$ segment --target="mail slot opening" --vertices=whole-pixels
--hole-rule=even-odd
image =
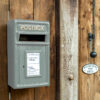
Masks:
[[[19,38],[19,41],[31,41],[38,42],[36,41],[41,42],[45,41],[45,35],[26,35],[22,34],[24,35],[21,34]]]

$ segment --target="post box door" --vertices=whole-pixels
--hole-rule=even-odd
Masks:
[[[18,63],[20,64],[20,68],[18,69],[19,71],[19,79],[18,77],[20,84],[21,84],[25,86],[29,86],[27,85],[31,86],[31,85],[35,87],[36,86],[48,85],[49,81],[49,69],[48,65],[49,63],[47,59],[49,59],[48,56],[49,58],[49,53],[47,52],[49,48],[48,46],[35,46],[31,44],[32,45],[28,45],[22,44],[24,45],[18,45],[19,47],[19,52],[18,56],[20,56],[20,60],[19,58]],[[36,59],[36,61],[29,61],[30,59],[34,59],[32,60]],[[33,71],[36,70],[38,71]],[[31,66],[33,67],[30,67]]]

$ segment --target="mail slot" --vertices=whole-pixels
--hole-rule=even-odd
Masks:
[[[49,86],[49,80],[50,72],[49,74],[50,68],[49,69],[50,55],[50,33],[49,22],[45,21],[38,21],[20,20],[12,20],[8,22],[7,31],[8,31],[7,33],[8,59],[8,85],[14,89],[28,88],[45,86]]]

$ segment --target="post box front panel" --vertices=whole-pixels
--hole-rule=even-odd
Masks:
[[[49,77],[50,71],[49,64],[50,57],[49,52],[50,52],[49,27],[49,22],[36,21],[18,20],[12,20],[14,21],[9,21],[8,26],[8,85],[15,89],[28,88],[45,86],[49,86]]]

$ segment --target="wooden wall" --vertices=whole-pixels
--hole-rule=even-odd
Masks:
[[[55,22],[56,24],[55,17],[55,0],[0,0],[0,100],[8,100],[9,98],[9,90],[11,93],[11,100],[55,100],[56,98],[56,37]],[[49,87],[34,88],[30,89],[14,90],[8,87],[7,82],[7,24],[8,20],[12,20],[13,19],[20,19],[35,20],[50,21],[50,87]]]
[[[60,49],[59,51],[60,45],[60,40],[62,33],[59,33],[60,27],[60,21],[59,23],[60,18],[59,13],[60,9],[59,5],[59,1],[67,1],[63,3],[66,5],[61,7],[65,7],[65,14],[67,13],[68,18],[72,18],[71,20],[74,24],[75,26],[75,22],[73,20],[73,16],[78,16],[75,14],[79,14],[78,19],[79,25],[78,23],[79,29],[79,53],[78,51],[79,58],[79,62],[78,60],[79,66],[78,65],[79,71],[79,82],[78,80],[79,86],[78,84],[79,89],[78,96],[78,100],[100,100],[100,71],[99,71],[95,74],[91,75],[87,75],[82,72],[82,67],[86,64],[90,63],[94,63],[98,65],[100,68],[100,0],[95,0],[96,6],[95,24],[96,32],[96,39],[95,44],[97,55],[96,59],[91,59],[89,55],[90,53],[90,46],[88,40],[88,32],[92,32],[92,0],[41,0],[0,0],[0,100],[9,100],[9,90],[11,93],[11,100],[60,100],[60,98],[63,100],[76,100],[77,96],[76,99],[74,99],[74,94],[73,96],[71,91],[67,92],[63,92],[65,96],[65,97],[63,98],[64,97],[60,94],[60,87],[59,80],[62,80],[62,77],[59,76],[60,69],[59,64],[60,66]],[[17,90],[14,90],[9,87],[8,88],[7,79],[7,21],[12,19],[17,19],[38,20],[49,20],[50,22],[51,29],[50,30],[50,48],[51,52],[50,57],[51,61],[50,66],[51,71],[50,72],[50,87],[46,87],[36,88]],[[67,28],[70,27],[69,29],[73,28],[71,30],[75,31],[72,24],[68,24],[68,27],[65,25]],[[65,79],[64,83],[69,84],[69,91],[72,82],[66,83],[67,82]],[[76,9],[79,9],[79,12],[74,12],[75,8],[76,6]],[[70,31],[66,30],[67,37]],[[69,49],[67,47],[68,45],[66,44],[66,48],[64,52]],[[67,59],[69,57],[68,56],[63,54],[62,59],[64,55]],[[70,94],[70,99],[67,95],[67,98],[66,96],[69,92]],[[67,19],[66,17],[67,23],[71,21]],[[66,7],[70,7],[67,10]],[[71,34],[74,33],[73,31]],[[66,89],[67,87],[63,88]],[[63,14],[64,19],[65,18],[64,16]],[[67,70],[67,68],[64,69]],[[72,86],[71,89],[73,89]]]
[[[91,58],[90,57],[90,51],[91,53],[90,45],[88,41],[88,32],[92,32],[92,2],[93,4],[92,0],[79,0],[79,52],[80,50],[79,55],[79,100],[100,100],[100,0],[95,0],[95,30],[96,34],[95,39],[95,46],[97,54],[97,57],[95,59]],[[98,65],[99,67],[99,71],[95,74],[91,75],[87,75],[82,72],[82,68],[85,64],[89,64],[87,63],[93,63]]]

